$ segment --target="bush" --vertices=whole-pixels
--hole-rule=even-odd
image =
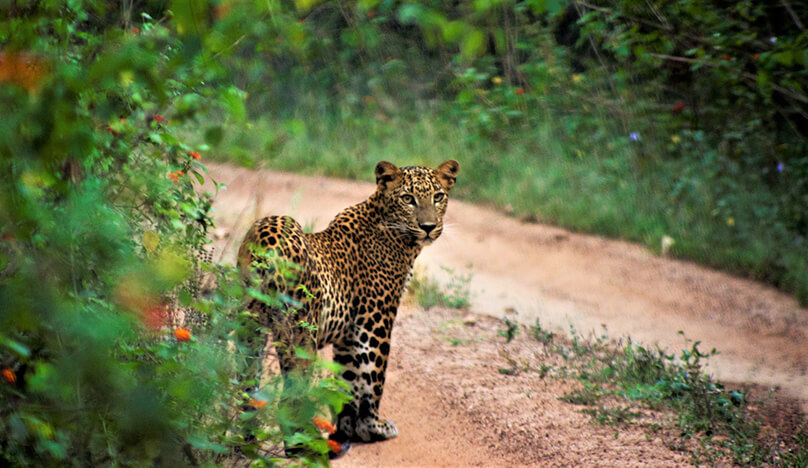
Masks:
[[[267,463],[286,439],[305,444],[309,460],[325,462],[326,443],[309,419],[316,413],[338,408],[345,398],[342,386],[332,379],[319,379],[316,362],[309,373],[286,380],[299,391],[293,401],[280,398],[281,378],[269,378],[257,393],[245,394],[245,387],[259,382],[245,380],[246,352],[236,339],[251,322],[240,315],[245,286],[236,271],[225,267],[214,268],[220,286],[208,296],[199,295],[197,273],[213,268],[193,255],[205,248],[212,194],[199,190],[207,172],[200,161],[221,138],[221,127],[207,127],[206,142],[191,146],[178,136],[183,126],[197,126],[207,113],[225,111],[231,119],[243,118],[244,94],[228,85],[205,86],[204,80],[221,78],[210,49],[200,46],[212,36],[181,9],[184,1],[169,11],[162,2],[149,3],[141,10],[114,10],[105,1],[25,3],[4,9],[0,48],[0,106],[7,112],[0,125],[0,312],[0,461],[9,466],[81,466],[219,463],[235,450]],[[183,309],[201,314],[205,326],[179,325],[175,319]],[[244,440],[243,427],[248,421],[258,429],[256,440]],[[206,8],[208,4],[196,1],[190,7]],[[238,411],[247,404],[260,411]],[[283,411],[290,404],[301,411]]]

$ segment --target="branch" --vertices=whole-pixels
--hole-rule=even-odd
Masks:
[[[786,0],[781,0],[781,3],[785,8],[791,17],[794,22],[800,30],[804,32],[805,29],[799,18],[796,14],[792,9],[789,2]]]
[[[695,59],[684,57],[666,55],[662,54],[650,53],[651,56],[665,60],[691,64],[698,63],[711,67],[717,67],[718,64],[710,62],[701,62]],[[808,96],[795,91],[791,89],[785,88],[775,84],[771,84],[772,89],[785,96],[806,104],[808,104]],[[746,79],[757,81],[757,76],[747,72],[742,72],[741,76]]]
[[[633,21],[655,28],[664,30],[669,32],[673,32],[673,28],[669,25],[660,24],[632,16],[626,15],[621,15],[627,19]],[[585,7],[592,10],[599,11],[605,13],[613,13],[610,9],[594,5],[584,2],[580,1],[576,1],[573,5]]]

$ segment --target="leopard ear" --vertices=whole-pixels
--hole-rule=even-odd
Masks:
[[[448,191],[454,186],[459,168],[458,162],[454,160],[448,160],[440,165],[435,171],[437,177],[443,187]]]
[[[401,171],[396,166],[389,162],[385,161],[381,161],[376,165],[375,172],[376,180],[379,190],[383,191],[387,189],[389,184],[399,177]]]

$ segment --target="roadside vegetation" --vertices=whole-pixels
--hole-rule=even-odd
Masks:
[[[726,384],[713,378],[705,366],[717,350],[702,351],[699,342],[683,337],[687,345],[677,356],[664,349],[633,342],[629,339],[611,339],[606,333],[583,336],[571,328],[569,334],[552,332],[544,328],[538,320],[533,326],[525,327],[505,318],[499,333],[505,337],[504,356],[508,356],[508,347],[517,329],[532,337],[546,358],[539,365],[510,358],[508,367],[500,369],[500,373],[510,375],[520,372],[537,372],[542,377],[576,379],[580,385],[561,399],[571,404],[583,407],[581,411],[591,416],[594,422],[614,428],[617,434],[623,426],[637,424],[645,429],[649,437],[662,436],[671,450],[688,452],[695,466],[714,466],[718,465],[803,467],[808,461],[808,423],[795,407],[790,406],[784,411],[795,416],[778,420],[782,404],[766,389],[744,387],[739,384]],[[669,415],[661,420],[647,417],[648,411]]]
[[[456,192],[466,200],[491,203],[516,216],[643,243],[651,249],[771,283],[805,302],[808,298],[808,165],[806,139],[808,104],[804,24],[808,7],[797,3],[743,1],[732,5],[687,1],[637,5],[633,2],[480,1],[468,3],[369,0],[354,2],[296,2],[296,6],[233,8],[221,21],[243,21],[264,15],[271,19],[237,37],[242,53],[228,62],[247,96],[247,123],[230,126],[214,156],[243,164],[369,180],[376,160],[389,159],[402,164],[436,164],[449,153],[462,162],[463,180]]]
[[[172,14],[161,1],[158,6],[88,0],[65,2],[5,2],[0,9],[0,249],[0,466],[219,466],[235,458],[262,467],[283,454],[283,443],[300,446],[304,462],[326,464],[327,442],[312,421],[315,416],[329,417],[347,398],[344,385],[320,370],[336,371],[332,365],[314,360],[309,372],[283,379],[275,375],[258,382],[242,337],[259,327],[241,307],[246,294],[265,301],[284,301],[244,283],[233,267],[211,265],[199,259],[208,244],[206,230],[214,226],[210,213],[212,194],[198,190],[207,177],[204,163],[218,132],[207,128],[203,142],[191,143],[181,137],[177,129],[197,124],[211,113],[243,119],[244,93],[227,82],[212,59],[213,51],[200,43],[212,38],[197,30],[188,2],[178,2]],[[200,275],[214,275],[218,287],[206,292],[200,290]]]
[[[378,159],[433,164],[452,154],[464,166],[460,197],[493,203],[515,215],[637,241],[656,249],[667,235],[670,253],[766,281],[808,302],[808,152],[806,148],[806,5],[798,2],[739,2],[730,8],[688,0],[656,6],[614,1],[608,5],[558,1],[298,1],[168,0],[129,1],[73,0],[65,2],[4,1],[0,16],[0,332],[0,464],[15,466],[149,466],[160,464],[216,466],[240,456],[257,467],[275,464],[284,444],[303,446],[300,463],[325,464],[328,446],[311,418],[336,412],[346,399],[341,383],[318,373],[336,369],[315,359],[310,375],[252,381],[243,336],[257,326],[240,308],[244,297],[278,302],[243,281],[233,269],[197,260],[207,243],[212,195],[199,189],[208,177],[203,162],[213,159],[367,179]],[[726,399],[734,407],[733,394],[707,388],[703,380],[682,380],[706,395],[685,407]],[[204,295],[197,287],[200,272],[215,275],[218,287]],[[463,306],[462,279],[456,292],[433,294],[434,298]],[[649,396],[655,384],[639,379],[632,388]],[[659,389],[661,402],[670,400],[671,385]],[[282,385],[294,386],[297,399],[291,402]],[[649,359],[668,364],[668,357],[650,352]],[[663,366],[661,375],[675,378],[679,371]],[[181,320],[191,308],[199,323]],[[716,409],[713,413],[732,420],[734,413]],[[640,366],[635,356],[626,369]]]
[[[594,423],[614,428],[616,438],[623,427],[634,425],[643,428],[648,437],[662,437],[668,449],[687,453],[695,466],[804,467],[808,462],[808,422],[796,402],[777,394],[774,389],[719,381],[712,376],[707,367],[710,357],[720,353],[717,349],[703,350],[699,341],[694,341],[679,332],[685,345],[678,355],[660,347],[634,342],[629,337],[617,339],[609,337],[607,333],[582,335],[571,326],[567,333],[546,329],[539,320],[529,327],[519,323],[516,310],[509,309],[498,322],[496,334],[502,342],[500,353],[502,363],[497,372],[505,376],[534,375],[539,379],[560,379],[577,381],[574,389],[560,399],[581,408],[582,412],[591,416]],[[467,288],[457,290],[464,278],[453,275],[443,284],[421,273],[416,275],[408,291],[425,312],[434,307],[468,310],[473,294]],[[478,320],[451,319],[436,329],[436,333],[453,346],[473,346],[484,337],[468,331]],[[463,297],[463,305],[448,298]]]

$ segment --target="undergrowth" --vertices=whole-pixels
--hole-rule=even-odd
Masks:
[[[461,309],[469,307],[471,303],[471,293],[469,287],[471,277],[469,273],[465,275],[456,273],[452,269],[445,267],[441,267],[449,276],[449,282],[442,284],[422,271],[416,271],[410,283],[409,288],[416,302],[422,307],[427,310],[433,307],[439,306],[455,309]]]
[[[687,345],[677,356],[657,346],[649,347],[629,341],[609,339],[606,334],[584,337],[571,328],[569,336],[560,336],[543,328],[538,320],[534,326],[529,327],[529,334],[539,342],[547,352],[562,359],[563,365],[552,375],[575,378],[581,385],[561,399],[572,404],[587,406],[582,411],[599,423],[617,428],[640,421],[645,409],[673,413],[671,425],[676,436],[668,445],[672,449],[690,452],[694,464],[711,466],[728,462],[743,466],[779,466],[804,467],[808,458],[808,423],[780,432],[775,428],[776,435],[763,430],[763,423],[751,409],[760,401],[750,402],[745,389],[729,388],[706,372],[705,366],[709,358],[718,352],[714,349],[707,351],[700,349],[700,342],[685,338]],[[511,334],[514,322],[508,319],[500,333],[504,336]],[[518,371],[520,365],[512,363],[511,367],[499,372],[510,375]]]

